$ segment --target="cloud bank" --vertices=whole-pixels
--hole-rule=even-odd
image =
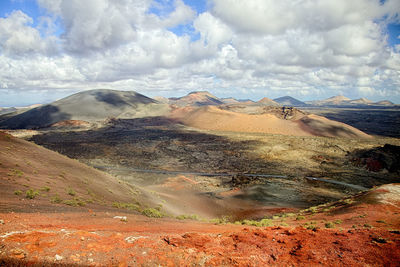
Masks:
[[[400,46],[389,46],[387,27],[388,23],[400,23],[400,4],[398,0],[335,0],[302,0],[298,1],[250,0],[246,1],[220,0],[209,1],[207,10],[201,13],[181,0],[170,1],[132,0],[37,0],[43,13],[40,18],[32,18],[18,9],[0,19],[0,91],[81,90],[96,88],[130,89],[149,94],[177,95],[196,90],[208,90],[220,96],[256,97],[290,95],[304,99],[313,99],[342,94],[352,97],[365,96],[374,99],[388,98],[400,103]],[[34,24],[34,19],[43,22]]]

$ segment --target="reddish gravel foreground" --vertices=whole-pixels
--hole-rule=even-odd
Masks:
[[[132,214],[125,214],[110,212],[96,212],[90,211],[84,212],[58,213],[10,213],[0,214],[4,224],[0,225],[0,266],[51,266],[55,265],[70,266],[245,266],[313,266],[317,265],[336,266],[399,266],[400,258],[400,232],[380,227],[353,229],[318,229],[310,230],[303,227],[275,227],[261,228],[231,224],[225,225],[216,225],[194,221],[179,221],[171,219],[154,219]],[[113,216],[116,215],[126,216],[127,222]]]

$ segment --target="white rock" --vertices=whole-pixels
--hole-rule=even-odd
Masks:
[[[116,219],[120,219],[122,221],[127,221],[127,217],[125,216],[115,216],[112,218]]]
[[[129,236],[125,238],[125,241],[129,243],[133,243],[137,240],[141,238],[148,238],[145,236]]]
[[[64,258],[63,257],[57,254],[55,255],[55,259],[56,261],[60,261]]]

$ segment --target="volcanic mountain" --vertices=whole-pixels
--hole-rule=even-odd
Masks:
[[[286,106],[296,106],[300,107],[302,106],[306,106],[307,104],[299,100],[289,96],[282,96],[284,97],[280,97],[273,100],[281,105]]]
[[[353,100],[347,97],[340,95],[336,96],[335,96],[322,100],[309,101],[305,102],[309,105],[314,106],[349,106],[349,107],[353,106],[357,107],[358,106],[391,106],[395,105],[392,102],[385,100],[374,103],[374,102],[370,100],[365,98],[353,99]]]
[[[273,100],[269,98],[265,97],[263,98],[257,102],[257,103],[268,106],[281,106],[280,104]]]
[[[132,91],[121,91],[101,89],[80,92],[49,104],[32,109],[2,121],[0,124],[1,127],[10,129],[29,128],[37,128],[46,127],[61,121],[72,120],[77,120],[90,122],[101,121],[111,117],[126,118],[134,118],[148,116],[156,116],[165,113],[168,109],[168,105],[159,103],[157,101]]]
[[[388,106],[392,106],[396,105],[392,102],[387,100],[381,100],[383,101],[379,101],[374,103],[375,105]]]
[[[305,113],[293,108],[275,108],[276,110],[269,110],[263,114],[249,114],[236,112],[225,110],[220,107],[210,106],[196,108],[194,107],[177,108],[171,112],[171,117],[185,125],[201,129],[237,132],[253,132],[299,136],[316,136],[337,137],[360,138],[369,138],[370,136],[357,129],[346,124],[330,120],[320,116]]]
[[[223,104],[223,102],[215,96],[210,93],[206,91],[199,91],[197,92],[192,92],[185,96],[176,98],[169,98],[169,102],[170,104],[174,104],[178,106],[196,106],[215,105],[219,105]]]
[[[352,99],[345,97],[341,95],[337,95],[339,96],[333,96],[329,98],[323,100],[319,100],[307,102],[310,103],[308,104],[320,106],[327,105],[342,105],[346,103]]]
[[[251,105],[255,104],[257,102],[252,101],[254,100],[248,99],[240,99],[238,100],[240,104]]]
[[[351,100],[350,99],[349,104],[356,105],[368,105],[373,104],[373,101],[370,100],[365,98],[358,98],[360,99]]]
[[[231,98],[223,98],[219,100],[221,101],[225,104],[236,104],[240,103],[240,101],[234,98],[230,97]]]

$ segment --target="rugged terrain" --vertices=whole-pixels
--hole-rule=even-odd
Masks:
[[[2,265],[53,266],[97,266],[101,265],[114,266],[178,266],[189,265],[212,266],[284,266],[288,265],[305,266],[315,265],[336,266],[396,266],[400,259],[400,237],[398,216],[400,212],[399,205],[399,185],[388,185],[346,200],[311,209],[295,214],[291,213],[264,220],[260,222],[244,221],[240,223],[216,225],[190,220],[178,221],[174,219],[152,219],[121,211],[79,210],[74,212],[52,213],[0,213],[3,222],[0,235],[1,248],[0,261]]]
[[[267,205],[244,199],[243,195],[249,188],[224,189],[213,197],[195,196],[198,183],[204,183],[210,190],[209,180],[203,177],[163,174],[168,178],[150,182],[151,186],[135,186],[86,166],[78,162],[20,139],[1,133],[0,175],[1,179],[0,228],[0,263],[7,266],[86,265],[151,266],[155,265],[170,266],[193,264],[212,266],[247,265],[296,265],[307,266],[316,264],[329,265],[350,265],[354,266],[373,265],[395,266],[400,256],[399,216],[400,212],[399,185],[385,185],[364,193],[359,193],[351,197],[335,196],[340,200],[311,207],[301,210],[293,206],[289,208],[282,205]],[[198,215],[182,214],[174,218],[171,206],[179,209],[179,201],[190,206],[189,211],[198,211],[200,215],[203,208],[221,211],[220,217],[210,220]],[[230,216],[225,212],[235,210],[223,205],[224,201],[242,207],[242,218]],[[321,194],[328,195],[328,190],[323,186],[319,188]],[[258,216],[265,219],[257,221],[244,219]],[[205,216],[216,213],[204,212]],[[166,218],[152,218],[166,215]]]
[[[278,107],[267,98],[261,103],[233,101],[225,103],[207,92],[193,93],[186,97],[154,100],[133,92],[128,93],[106,90],[95,90],[82,93],[14,116],[9,114],[0,120],[4,128],[10,123],[20,129],[0,133],[0,263],[4,265],[31,266],[55,265],[176,266],[180,265],[231,266],[334,265],[366,266],[395,266],[400,259],[400,220],[399,177],[400,139],[368,135],[353,127],[290,107]],[[57,113],[49,113],[45,121],[40,118],[50,107],[57,107]],[[60,109],[66,117],[59,117]]]

